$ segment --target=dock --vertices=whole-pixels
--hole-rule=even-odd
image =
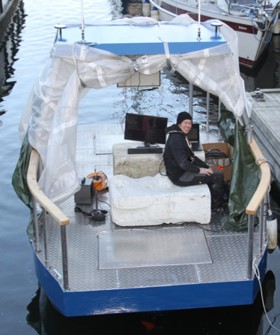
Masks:
[[[252,114],[251,118],[254,132],[254,136],[264,156],[268,161],[270,165],[273,177],[274,177],[278,187],[280,186],[280,154],[279,150],[280,136],[279,128],[280,124],[280,89],[260,89],[262,90],[257,90],[248,94],[250,101],[252,104]]]

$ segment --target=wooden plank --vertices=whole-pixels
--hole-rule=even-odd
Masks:
[[[269,165],[267,161],[263,156],[263,155],[254,139],[249,145],[252,153],[256,161],[256,164],[259,165],[260,170],[261,174],[261,178],[258,187],[246,208],[246,214],[251,215],[255,215],[257,212],[263,199],[264,199],[267,191],[269,190],[271,181],[271,173]]]
[[[39,204],[57,221],[59,225],[66,225],[70,223],[69,218],[50,200],[40,188],[37,179],[37,175],[40,157],[37,151],[33,149],[31,155],[27,175],[27,181],[29,189],[32,195]]]

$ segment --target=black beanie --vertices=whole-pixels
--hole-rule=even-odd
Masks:
[[[192,121],[192,117],[189,113],[185,112],[180,112],[177,117],[177,121],[176,123],[177,125],[181,123],[183,121],[187,119]]]

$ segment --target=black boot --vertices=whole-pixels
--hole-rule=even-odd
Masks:
[[[214,210],[221,208],[226,204],[227,204],[228,200],[229,191],[227,187],[225,186],[227,185],[224,181],[223,174],[218,174],[218,172],[215,176],[214,183],[211,185],[209,185],[212,201],[211,209]]]

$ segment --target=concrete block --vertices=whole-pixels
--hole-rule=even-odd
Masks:
[[[209,189],[207,185],[200,185],[184,187],[176,186],[165,176],[157,174],[154,176],[147,176],[135,179],[124,175],[114,175],[109,180],[109,192],[112,221],[116,224],[122,226],[142,226],[159,225],[165,223],[171,223],[176,224],[186,222],[195,222],[203,224],[209,223],[211,218],[211,199]]]

